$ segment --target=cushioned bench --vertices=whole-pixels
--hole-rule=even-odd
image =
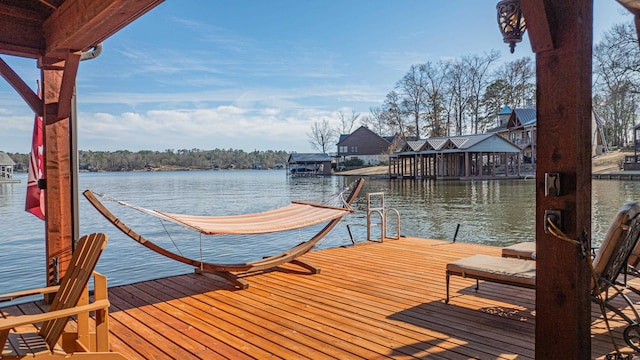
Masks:
[[[600,247],[592,263],[594,274],[597,278],[593,283],[592,294],[594,299],[601,293],[618,283],[617,279],[621,272],[627,268],[627,263],[636,246],[640,247],[640,202],[629,202],[622,206],[614,218]],[[452,275],[476,279],[476,291],[478,288],[478,281],[482,280],[529,288],[535,288],[536,282],[536,261],[516,258],[481,255],[475,255],[457,260],[446,265],[446,304],[449,300],[449,282]],[[609,305],[605,300],[605,306]]]
[[[509,257],[523,259],[535,259],[536,246],[536,242],[524,242],[502,248],[502,257]]]
[[[465,258],[460,259],[447,264],[446,269],[446,304],[449,300],[449,283],[451,275],[460,276],[468,278],[476,279],[476,292],[478,289],[478,281],[483,280],[529,288],[535,288],[536,278],[536,261],[525,261],[521,259],[483,255],[478,254]]]

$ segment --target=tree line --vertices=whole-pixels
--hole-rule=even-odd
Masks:
[[[362,115],[354,112],[349,116],[342,110],[337,112],[337,125],[332,126],[328,120],[316,121],[307,134],[309,142],[318,150],[324,152],[337,142],[337,136],[351,132],[356,121],[382,136],[400,135],[406,139],[450,136],[482,133],[497,126],[497,114],[505,106],[512,108],[535,107],[536,86],[535,63],[531,58],[525,57],[502,63],[498,62],[500,55],[496,50],[480,55],[468,55],[461,58],[426,62],[412,65],[407,72],[386,95],[381,104],[370,107],[368,114]],[[612,26],[594,47],[593,60],[593,107],[603,120],[605,137],[610,146],[619,147],[629,145],[638,110],[638,95],[640,91],[640,51],[634,24],[630,22]]]
[[[228,149],[203,150],[199,149],[182,149],[178,150],[168,149],[164,151],[143,151],[133,152],[125,150],[112,151],[79,151],[79,164],[80,170],[93,171],[133,171],[152,170],[160,168],[177,168],[198,170],[219,169],[271,169],[283,167],[289,157],[289,153],[285,151],[260,151],[246,152],[242,150]],[[16,164],[15,171],[24,171],[28,170],[29,154],[7,153]]]

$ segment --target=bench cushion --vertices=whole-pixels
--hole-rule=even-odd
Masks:
[[[527,261],[520,259],[499,257],[484,255],[474,255],[447,264],[446,271],[466,277],[484,279],[491,279],[499,282],[510,283],[515,285],[520,284],[527,286],[534,287],[536,280],[536,261]]]
[[[502,257],[511,257],[523,259],[532,259],[535,257],[536,247],[536,242],[524,242],[502,248]]]

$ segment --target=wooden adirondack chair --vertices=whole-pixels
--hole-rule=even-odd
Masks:
[[[37,294],[56,293],[48,312],[34,315],[24,315],[0,319],[0,344],[3,350],[0,359],[8,359],[34,357],[39,359],[52,358],[111,359],[125,359],[121,354],[109,352],[108,334],[108,306],[106,278],[93,270],[107,242],[107,234],[97,233],[84,236],[78,241],[67,271],[58,286],[30,290],[0,295],[0,301],[9,301],[20,297]],[[25,325],[34,325],[42,323],[38,332],[21,333],[10,331],[17,328],[23,329]],[[77,318],[77,331],[72,333],[63,331],[71,315]],[[88,282],[92,273],[94,277],[94,301],[89,304]],[[89,325],[89,312],[95,312],[95,331],[91,333]]]

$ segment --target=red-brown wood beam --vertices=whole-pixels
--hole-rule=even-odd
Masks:
[[[44,174],[46,181],[45,199],[46,233],[46,251],[47,285],[55,285],[54,268],[54,258],[58,261],[58,276],[62,277],[66,271],[72,254],[73,234],[72,187],[71,148],[70,117],[59,119],[60,108],[70,108],[71,96],[64,95],[64,83],[75,79],[78,66],[79,56],[74,54],[67,57],[71,60],[68,68],[66,62],[48,63],[47,59],[43,59],[41,74],[42,79],[44,110],[44,157],[45,165]]]
[[[638,38],[639,44],[640,42],[640,1],[638,0],[617,0],[618,2],[624,6],[627,10],[633,14],[634,14],[634,22],[636,27],[636,31]]]
[[[76,51],[86,50],[104,40],[162,2],[164,0],[66,0],[56,10],[54,2],[45,2],[51,6],[47,11],[38,12],[4,4],[0,5],[0,53],[24,57],[38,58],[44,55],[63,59],[69,49]]]
[[[537,91],[537,131],[536,210],[537,271],[536,302],[536,359],[591,359],[590,333],[591,317],[590,290],[591,278],[587,260],[578,247],[544,232],[545,210],[559,210],[561,214],[562,229],[571,239],[578,239],[589,246],[591,235],[591,112],[593,9],[593,0],[545,0],[545,6],[550,31],[555,49],[536,53]],[[560,186],[560,196],[554,197],[545,196],[545,173],[559,173],[561,177]],[[533,25],[540,20],[534,17],[527,17],[526,22]],[[539,33],[535,32],[529,35],[536,37]],[[535,43],[540,39],[535,38],[531,41]]]
[[[162,2],[164,0],[104,0],[100,1],[84,0],[67,0],[43,23],[46,45],[45,56],[54,55],[69,49],[73,51],[86,50],[104,40]]]
[[[640,1],[638,0],[617,0],[620,4],[624,6],[628,11],[636,15],[640,15]]]
[[[29,86],[18,76],[4,60],[0,58],[0,74],[18,93],[25,101],[33,111],[35,113],[42,117],[43,114],[43,106],[42,102]]]
[[[68,53],[65,63],[65,71],[64,71],[60,90],[59,103],[57,115],[58,120],[69,118],[71,115],[72,98],[76,82],[76,77],[81,57],[81,53],[78,52],[74,53]]]
[[[527,30],[531,42],[532,52],[537,53],[544,51],[552,50],[554,46],[549,27],[545,6],[543,0],[521,0],[520,2],[524,18],[527,25]],[[530,23],[528,19],[534,19]]]

